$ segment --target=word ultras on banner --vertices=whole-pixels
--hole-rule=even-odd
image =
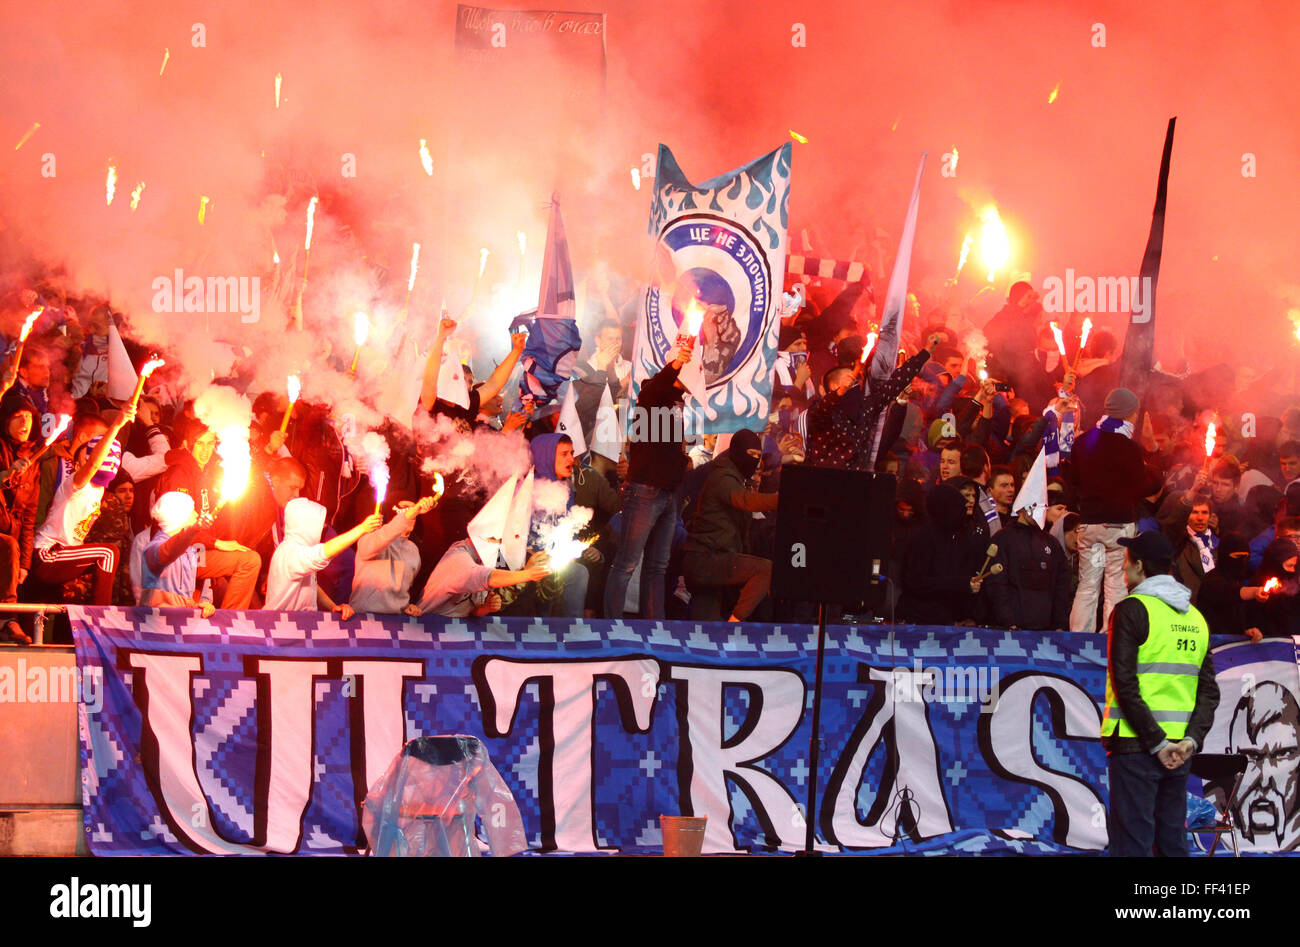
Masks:
[[[579,852],[609,850],[599,843],[596,819],[597,700],[614,696],[625,733],[675,732],[676,752],[662,763],[676,772],[677,800],[663,800],[664,810],[708,817],[705,852],[738,851],[728,784],[741,788],[763,830],[763,847],[793,849],[803,846],[805,776],[763,762],[788,743],[809,740],[810,685],[794,666],[679,663],[644,654],[523,658],[479,655],[472,660],[472,686],[490,756],[520,727],[537,735],[536,787],[541,820],[540,849]],[[996,667],[973,668],[961,676],[926,667],[878,667],[855,661],[857,682],[870,696],[851,705],[834,692],[826,700],[844,704],[852,730],[847,739],[826,740],[824,760],[834,760],[828,778],[819,779],[818,828],[822,839],[846,851],[894,845],[899,833],[916,840],[954,832],[954,817],[930,719],[934,702],[965,701],[980,711],[967,717],[987,765],[1001,778],[1042,789],[1053,803],[1052,832],[1058,843],[1079,849],[1101,849],[1107,841],[1102,798],[1084,779],[1040,764],[1030,738],[1036,696],[1044,694],[1056,711],[1055,740],[1097,742],[1100,722],[1098,704],[1077,682],[1049,672],[1019,671],[999,679]],[[415,658],[245,656],[243,674],[255,682],[258,769],[249,843],[230,842],[217,830],[198,773],[190,721],[192,679],[205,673],[205,657],[123,648],[117,666],[129,671],[141,725],[141,765],[163,820],[182,847],[201,853],[297,852],[303,845],[303,816],[313,804],[314,687],[323,680],[343,680],[351,697],[350,728],[352,778],[357,805],[400,750],[408,732],[403,707],[408,691],[426,677],[425,661]],[[724,734],[725,700],[737,688],[748,692],[748,710],[738,732]],[[909,817],[884,804],[905,790],[918,803]],[[868,762],[883,751],[889,760],[882,777],[867,779]],[[339,839],[347,851],[362,851],[364,838]],[[875,796],[876,804],[863,803],[859,794]]]

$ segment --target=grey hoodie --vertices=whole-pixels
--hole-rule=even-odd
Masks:
[[[1187,614],[1191,603],[1191,590],[1180,583],[1171,575],[1157,575],[1146,579],[1131,591],[1134,595],[1147,595],[1159,599],[1181,614]]]

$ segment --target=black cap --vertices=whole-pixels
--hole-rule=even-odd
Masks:
[[[1167,562],[1173,559],[1173,547],[1171,541],[1161,531],[1149,530],[1132,537],[1125,537],[1118,540],[1119,544],[1129,549],[1134,559],[1158,562]]]

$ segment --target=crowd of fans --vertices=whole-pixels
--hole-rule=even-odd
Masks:
[[[807,604],[773,601],[769,591],[779,476],[786,463],[870,470],[897,478],[887,584],[854,614],[920,624],[1101,631],[1125,590],[1123,538],[1158,529],[1174,543],[1168,570],[1187,587],[1215,633],[1300,634],[1296,566],[1300,527],[1300,408],[1243,423],[1196,402],[1176,374],[1155,376],[1141,396],[1118,384],[1121,344],[1102,326],[1078,352],[1078,317],[1061,321],[1065,355],[1030,284],[1013,284],[1002,308],[981,327],[910,301],[893,373],[869,382],[862,351],[878,338],[869,291],[859,282],[799,301],[783,313],[768,424],[729,435],[693,435],[687,426],[649,428],[656,436],[627,436],[616,459],[594,451],[575,457],[573,439],[556,431],[557,406],[521,406],[515,373],[526,335],[514,334],[509,355],[479,382],[467,362],[468,407],[440,397],[439,379],[454,321],[442,319],[425,370],[418,413],[449,421],[460,437],[527,438],[535,478],[568,486],[568,506],[590,509],[581,556],[553,564],[535,523],[523,569],[482,560],[466,529],[490,494],[470,469],[435,481],[424,462],[430,448],[404,419],[389,419],[390,483],[380,512],[327,404],[298,403],[284,431],[285,393],[249,390],[251,373],[219,379],[252,399],[252,480],[236,502],[222,503],[218,435],[195,416],[193,401],[174,396],[185,366],[168,365],[135,405],[106,396],[110,307],[96,300],[58,300],[59,319],[39,322],[14,365],[18,327],[38,296],[32,289],[5,296],[2,330],[10,343],[0,387],[0,601],[225,609],[330,610],[340,613],[634,617],[745,621],[806,619]],[[695,348],[686,338],[632,400],[633,291],[617,306],[607,286],[595,294],[572,384],[589,445],[605,393],[625,411],[682,411],[681,370]],[[1050,465],[1044,527],[1015,503],[1040,449]],[[10,615],[1,635],[29,641],[30,617]],[[74,418],[47,449],[56,405]]]

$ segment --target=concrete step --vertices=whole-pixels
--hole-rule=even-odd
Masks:
[[[89,856],[82,823],[82,811],[80,807],[58,806],[34,806],[8,807],[0,806],[0,856]]]

